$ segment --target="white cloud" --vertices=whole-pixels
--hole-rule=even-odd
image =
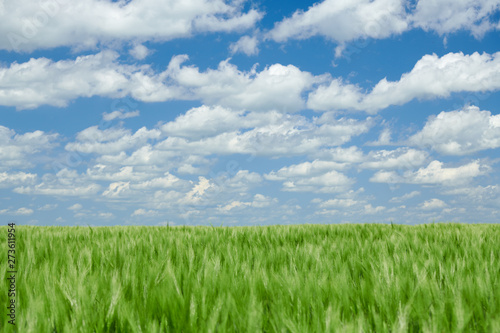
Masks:
[[[205,103],[213,105],[217,104],[238,110],[246,109],[255,111],[276,110],[287,112],[300,111],[306,104],[301,94],[316,84],[325,81],[329,74],[317,76],[304,72],[292,65],[273,64],[259,72],[254,68],[249,71],[241,71],[227,60],[220,63],[217,69],[208,69],[202,73],[197,67],[181,65],[189,59],[186,55],[174,56],[165,71],[157,73],[148,65],[125,65],[118,62],[118,53],[111,51],[104,51],[97,54],[78,57],[74,60],[62,60],[55,62],[45,58],[32,59],[24,63],[13,63],[8,67],[0,67],[0,76],[2,80],[0,87],[0,105],[13,106],[19,109],[35,108],[44,104],[62,107],[67,105],[69,101],[81,97],[99,96],[113,98],[128,96],[144,102],[157,102],[171,100],[188,100],[199,99]]]
[[[374,207],[370,204],[368,204],[364,206],[364,214],[366,214],[370,215],[379,213],[387,209],[383,206],[378,206]]]
[[[47,151],[56,146],[55,140],[58,138],[58,134],[47,134],[42,131],[29,132],[22,134],[18,134],[13,130],[0,125],[0,162],[1,160],[0,170],[12,168],[26,168],[34,166],[34,162],[33,155],[43,151]],[[28,174],[19,173],[9,175],[12,181],[20,181]],[[7,174],[0,175],[0,186],[3,181],[7,181]]]
[[[391,105],[402,105],[414,99],[448,98],[452,93],[461,92],[478,92],[495,91],[500,89],[500,51],[491,55],[486,53],[480,54],[476,52],[470,55],[465,55],[461,53],[449,53],[439,58],[436,54],[423,56],[415,65],[411,71],[402,75],[399,81],[389,81],[385,78],[379,81],[369,93],[365,93],[358,86],[343,83],[336,79],[332,80],[329,85],[320,86],[314,91],[309,94],[308,107],[317,110],[336,110],[340,109],[357,110],[362,110],[372,114]]]
[[[150,54],[150,50],[148,48],[141,44],[138,44],[134,46],[129,52],[133,57],[139,60],[143,60],[144,59]]]
[[[303,39],[318,35],[324,36],[337,42],[341,43],[362,38],[385,38],[395,34],[399,34],[407,30],[408,25],[405,13],[404,1],[398,0],[326,0],[312,6],[306,11],[296,11],[293,16],[277,23],[274,28],[268,33],[268,37],[280,43],[291,38]]]
[[[23,215],[25,216],[33,214],[34,212],[32,209],[24,207],[22,207],[16,210],[6,209],[4,209],[0,210],[0,215],[6,214],[11,215],[19,215],[19,216]]]
[[[294,192],[304,192],[327,193],[336,193],[346,191],[354,182],[354,180],[335,170],[330,170],[332,171],[324,172],[318,175],[303,175],[291,176],[287,178],[283,178],[283,191]],[[268,179],[273,180],[282,180],[279,176],[281,171],[282,174],[286,174],[288,170],[282,169],[276,173],[267,175]]]
[[[232,202],[224,206],[222,206],[218,208],[220,212],[228,212],[233,209],[235,208],[246,207],[252,204],[248,202],[234,201],[232,201]]]
[[[16,215],[29,215],[33,214],[34,211],[33,210],[28,208],[23,207],[21,208],[20,208],[13,213]]]
[[[424,210],[431,210],[440,209],[446,207],[447,205],[446,203],[439,199],[434,198],[423,202],[420,206],[420,208]]]
[[[168,69],[169,75],[177,84],[187,90],[187,94],[195,98],[201,99],[204,103],[212,105],[216,104],[237,110],[245,109],[255,111],[277,110],[285,112],[295,112],[300,110],[306,105],[301,93],[311,88],[314,84],[323,82],[329,75],[315,76],[308,72],[304,72],[292,65],[272,64],[258,73],[255,68],[248,72],[241,71],[234,65],[230,64],[228,60],[220,62],[217,69],[208,69],[204,72],[193,66],[180,66],[189,58],[185,56],[177,56],[172,59]]]
[[[238,192],[243,193],[248,191],[250,187],[252,187],[262,182],[262,178],[259,174],[255,172],[251,172],[247,170],[239,170],[233,177],[227,178],[224,176],[220,178],[217,178],[214,180],[219,187],[219,191],[230,192]]]
[[[268,207],[279,202],[277,199],[262,195],[263,194],[257,194],[253,197],[253,201],[245,202],[240,201],[236,200],[229,203],[225,205],[221,205],[217,208],[218,212],[227,213],[232,210],[238,208],[240,209],[249,207],[258,208],[263,208]]]
[[[185,204],[194,204],[198,203],[202,200],[204,195],[206,191],[214,186],[210,181],[204,177],[200,176],[198,184],[194,185],[191,191],[186,194],[184,201]]]
[[[115,182],[111,183],[108,187],[102,194],[103,196],[111,199],[114,198],[118,198],[124,196],[130,195],[130,182],[126,182],[120,181],[122,182]]]
[[[260,194],[256,194],[253,199],[251,206],[253,207],[260,208],[267,207],[273,204],[274,203],[278,203],[278,199],[267,196]]]
[[[378,146],[391,145],[391,130],[388,128],[384,128],[381,132],[377,141],[371,142],[369,142],[365,145],[372,146]]]
[[[416,171],[409,170],[401,174],[399,174],[393,171],[378,171],[370,180],[371,182],[388,183],[399,183],[422,184],[439,184],[451,186],[463,184],[468,182],[474,178],[485,174],[490,170],[490,166],[482,165],[477,161],[473,161],[465,165],[453,168],[454,167],[448,168],[443,167],[443,163],[437,160],[433,161],[426,167],[421,168]]]
[[[151,144],[147,144],[130,153],[130,156],[126,153],[122,151],[117,154],[111,155],[112,154],[102,155],[97,158],[97,162],[105,164],[122,165],[133,166],[162,165],[169,169],[169,166],[172,158],[179,154],[178,152],[166,151],[161,151],[153,148]]]
[[[142,182],[136,184],[132,184],[131,187],[133,189],[144,190],[148,190],[162,188],[170,188],[177,187],[182,185],[183,181],[177,177],[167,172],[161,177],[158,177],[146,180]]]
[[[353,136],[367,132],[373,125],[373,121],[370,117],[363,121],[343,118],[339,119],[326,115],[310,120],[303,116],[271,114],[262,116],[262,120],[269,120],[273,122],[243,132],[241,131],[223,132],[226,130],[230,130],[232,126],[236,126],[236,117],[227,117],[228,121],[220,120],[221,124],[213,126],[220,129],[223,133],[195,141],[177,137],[170,137],[156,145],[155,149],[173,151],[188,151],[192,154],[206,155],[217,154],[252,154],[260,156],[286,156],[313,153],[322,147],[336,146],[350,141]],[[201,113],[185,121],[176,120],[175,124],[163,126],[164,129],[182,135],[187,135],[188,129],[193,126],[193,136],[212,135],[213,131],[204,129],[199,129],[196,120],[199,116],[201,124],[210,123],[205,116],[201,117]],[[238,116],[244,126],[249,125],[256,119],[252,114],[245,117]]]
[[[101,130],[96,126],[92,126],[78,133],[76,137],[77,142],[71,142],[66,145],[65,149],[69,151],[75,151],[83,153],[112,154],[139,147],[147,143],[151,139],[157,139],[161,136],[161,132],[157,129],[148,130],[147,128],[143,127],[138,130],[133,134],[128,130],[120,128],[112,128]]]
[[[82,209],[84,207],[80,204],[77,203],[73,205],[69,207],[68,206],[68,210],[72,210],[77,211]]]
[[[34,183],[37,177],[37,176],[38,175],[29,173],[21,172],[10,173],[4,172],[0,172],[0,188],[6,188],[24,184],[30,184]]]
[[[310,108],[316,110],[323,110],[325,111],[332,110],[348,109],[363,110],[363,100],[366,96],[360,87],[353,84],[347,83],[340,78],[335,78],[327,85],[322,85],[309,94],[307,105]]]
[[[242,36],[236,43],[232,43],[230,46],[230,50],[232,54],[240,53],[244,53],[248,56],[256,55],[259,53],[258,44],[258,40],[256,36],[251,37],[249,36]]]
[[[103,113],[103,120],[107,121],[111,121],[115,119],[125,119],[130,118],[137,117],[141,114],[140,113],[137,109],[136,111],[124,112],[120,110],[117,110],[110,113]]]
[[[170,136],[180,137],[194,139],[200,139],[204,137],[214,136],[222,133],[235,131],[241,129],[248,129],[263,126],[267,124],[277,124],[283,120],[283,115],[275,111],[263,113],[236,111],[216,105],[212,107],[204,105],[203,106],[190,109],[186,113],[179,116],[174,120],[162,125],[160,128],[164,133]]]
[[[362,203],[365,201],[359,201],[352,199],[348,198],[346,199],[330,199],[326,201],[320,203],[319,206],[321,208],[333,207],[337,207],[348,208]]]
[[[35,108],[44,104],[62,107],[67,105],[69,101],[81,97],[103,96],[104,97],[119,98],[129,94],[138,98],[148,98],[147,95],[155,94],[162,86],[154,76],[147,76],[140,70],[146,70],[133,66],[119,65],[115,62],[119,56],[116,52],[105,51],[94,55],[80,56],[73,60],[62,60],[55,62],[45,58],[33,58],[24,63],[13,63],[8,67],[0,67],[0,77],[2,77],[2,84],[0,88],[0,104],[6,106],[14,106],[20,109]],[[173,96],[170,91],[164,89],[160,92],[165,99]],[[148,87],[156,91],[147,91]]]
[[[56,209],[58,206],[58,204],[47,204],[38,208],[39,211],[48,211]]]
[[[486,31],[495,29],[495,24],[490,18],[492,14],[500,9],[500,3],[496,0],[419,0],[411,17],[412,25],[427,30],[433,30],[442,35],[455,32],[459,30],[466,30],[471,31],[476,38],[482,37]]]
[[[335,162],[316,160],[312,162],[306,162],[282,168],[276,172],[272,171],[264,176],[267,180],[286,180],[292,177],[307,177],[324,174],[324,173],[329,171],[343,169],[344,165]]]
[[[319,158],[326,159],[338,162],[345,163],[359,163],[365,160],[365,157],[363,153],[359,148],[360,147],[353,146],[346,148],[342,147],[338,147],[326,149],[324,149],[315,153],[314,156],[318,156]]]
[[[484,33],[499,27],[500,23],[492,20],[492,16],[500,9],[500,5],[497,0],[419,0],[415,5],[403,0],[327,0],[316,3],[305,11],[298,10],[292,16],[277,23],[267,36],[278,42],[283,42],[289,39],[303,39],[318,35],[323,36],[338,43],[336,53],[338,57],[347,42],[359,39],[373,38],[379,39],[397,35],[414,28],[421,28],[427,31],[435,31],[442,35],[462,30],[470,31],[477,38],[483,37]]]
[[[97,164],[90,167],[86,170],[86,176],[91,180],[118,181],[122,181],[126,180],[133,181],[143,181],[154,177],[159,173],[155,170],[143,171],[138,171],[132,166],[124,166],[118,169],[116,166],[112,165]]]
[[[412,192],[404,194],[403,196],[399,197],[394,197],[389,200],[391,202],[397,202],[397,203],[405,201],[412,198],[420,195],[421,193],[418,191],[412,191]]]
[[[412,136],[409,140],[411,144],[419,146],[429,146],[440,153],[448,155],[461,155],[470,154],[481,150],[492,149],[500,147],[500,115],[493,115],[488,111],[480,111],[478,107],[470,106],[461,110],[446,112],[442,111],[439,115],[430,117],[422,130],[418,133]]]
[[[149,217],[154,217],[159,215],[159,212],[155,210],[147,210],[140,208],[141,209],[137,209],[132,213],[132,217],[136,216]]]
[[[364,162],[360,165],[362,168],[377,169],[411,169],[420,166],[424,164],[428,156],[426,152],[413,149],[403,148],[399,148],[391,151],[386,150],[372,151],[368,154],[366,162]]]
[[[99,218],[106,219],[111,219],[115,217],[113,213],[109,212],[101,212],[97,215]]]
[[[53,48],[63,46],[69,46],[79,49],[87,49],[117,41],[122,42],[165,41],[177,38],[189,37],[196,33],[240,31],[253,27],[263,14],[253,9],[242,13],[240,3],[220,0],[193,0],[180,2],[173,0],[133,0],[125,2],[86,0],[77,3],[63,0],[51,0],[40,2],[36,0],[28,0],[21,3],[11,0],[5,0],[3,9],[10,14],[4,16],[0,22],[0,31],[6,32],[0,39],[0,49],[20,51],[32,51],[36,49]]]
[[[13,191],[20,194],[39,195],[60,196],[71,196],[88,197],[96,194],[100,191],[101,186],[97,184],[89,182],[84,179],[74,170],[62,169],[56,174],[45,174],[42,178],[43,181],[33,186],[23,186],[15,188]]]
[[[380,80],[369,93],[356,85],[347,83],[338,78],[332,79],[329,74],[315,76],[292,65],[273,64],[258,72],[255,67],[249,71],[241,71],[227,60],[221,62],[217,68],[200,71],[198,67],[181,65],[189,58],[184,55],[173,57],[166,71],[155,73],[150,66],[124,65],[117,63],[118,53],[106,51],[94,55],[82,56],[74,60],[61,60],[56,62],[43,58],[34,59],[22,64],[13,63],[8,67],[0,67],[2,82],[0,89],[1,105],[14,106],[19,109],[34,108],[44,104],[63,107],[75,98],[98,96],[116,98],[127,96],[146,102],[157,102],[171,100],[200,100],[207,105],[216,105],[235,110],[297,112],[307,107],[316,110],[358,110],[374,113],[391,105],[402,105],[414,99],[446,98],[455,92],[486,92],[500,89],[500,52],[490,55],[486,53],[467,55],[460,53],[449,53],[440,58],[436,55],[424,55],[410,72],[402,75],[399,81]],[[303,95],[309,91],[307,105]]]

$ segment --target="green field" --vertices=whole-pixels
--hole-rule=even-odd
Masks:
[[[366,224],[362,225],[315,225],[252,227],[45,227],[17,226],[17,332],[344,332],[500,332],[500,225],[475,225],[439,224],[412,226]],[[12,332],[6,314],[8,281],[3,278],[0,302],[5,313],[1,321],[1,332]],[[0,227],[0,246],[3,258],[7,257],[7,227]],[[7,261],[2,259],[0,270],[6,277]]]

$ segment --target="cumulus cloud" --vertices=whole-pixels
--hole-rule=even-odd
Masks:
[[[144,145],[151,139],[159,139],[162,133],[157,129],[148,130],[147,128],[143,127],[132,134],[130,130],[121,128],[111,128],[102,130],[97,127],[99,126],[92,126],[78,133],[76,137],[76,142],[70,142],[64,148],[69,151],[75,151],[83,153],[111,154],[121,152]]]
[[[259,42],[256,36],[251,37],[249,36],[243,36],[236,42],[231,44],[230,46],[230,50],[232,54],[240,53],[244,53],[248,56],[257,55],[259,52],[258,44]]]
[[[200,107],[190,109],[186,113],[179,116],[173,121],[163,124],[160,128],[166,135],[171,136],[193,139],[200,139],[206,137],[214,136],[226,132],[249,129],[273,123],[275,124],[283,120],[283,116],[279,113],[275,111],[263,113],[236,111],[216,105],[212,107],[204,105]]]
[[[462,184],[469,182],[474,178],[485,174],[490,171],[490,167],[486,165],[482,165],[479,161],[473,161],[467,164],[457,167],[452,167],[448,168],[444,167],[442,162],[436,160],[433,161],[426,167],[421,168],[415,171],[409,170],[400,175],[394,171],[378,171],[370,180],[371,182],[388,183],[399,183],[422,184],[440,184],[450,186]]]
[[[377,206],[375,207],[370,204],[368,204],[364,206],[364,214],[371,215],[379,213],[386,210],[386,207],[382,206]]]
[[[100,190],[101,186],[95,183],[90,182],[80,177],[75,170],[63,169],[56,174],[45,174],[42,178],[41,182],[33,186],[22,186],[14,188],[13,192],[21,194],[59,196],[66,197],[64,196],[87,197],[97,194]]]
[[[323,149],[314,153],[314,156],[322,159],[334,161],[344,163],[359,163],[365,160],[365,156],[363,152],[359,147],[355,146],[351,146],[346,148],[342,147],[338,147],[326,149]]]
[[[395,34],[399,34],[408,29],[408,24],[405,13],[404,1],[399,0],[327,0],[315,4],[306,11],[296,11],[292,17],[286,18],[282,21],[277,23],[274,28],[268,33],[268,37],[279,42],[283,42],[289,39],[303,39],[318,35],[323,36],[340,43],[361,38],[385,38]]]
[[[421,194],[420,191],[412,191],[412,192],[404,194],[403,196],[399,197],[394,197],[390,199],[390,202],[395,202],[397,203],[402,202],[420,195]]]
[[[459,201],[464,203],[464,206],[469,205],[472,203],[475,208],[481,207],[482,211],[486,207],[491,207],[497,209],[500,205],[500,185],[496,184],[497,185],[491,185],[483,186],[479,185],[474,187],[469,186],[465,186],[454,188],[448,189],[442,194],[453,196],[457,196],[459,199]]]
[[[108,165],[99,163],[94,165],[87,168],[85,176],[91,180],[116,181],[122,181],[126,180],[133,181],[142,181],[150,179],[156,176],[159,172],[156,170],[137,170],[137,167],[128,165],[126,166]]]
[[[80,97],[90,97],[97,96],[113,98],[128,96],[144,102],[158,102],[172,100],[200,100],[207,104],[224,106],[238,110],[266,111],[275,109],[285,112],[293,112],[301,110],[306,104],[301,94],[316,84],[325,81],[328,75],[315,76],[292,65],[273,64],[258,72],[255,67],[249,71],[241,71],[227,60],[220,63],[216,69],[208,69],[202,72],[196,67],[183,65],[188,59],[187,55],[174,56],[165,71],[157,73],[148,65],[129,65],[119,64],[118,53],[111,51],[103,51],[97,54],[78,57],[74,60],[62,60],[55,62],[45,58],[34,58],[24,63],[13,63],[8,67],[0,67],[0,105],[11,106],[21,109],[35,108],[41,105],[66,106],[70,101]]]
[[[181,186],[183,182],[182,180],[168,172],[166,172],[163,176],[149,179],[130,186],[132,189],[145,190],[149,190],[161,188],[171,188]]]
[[[101,212],[97,214],[97,217],[104,219],[111,219],[115,217],[113,213],[109,212]]]
[[[420,208],[424,210],[431,210],[440,209],[446,207],[447,205],[445,202],[439,199],[435,198],[423,202],[420,206]]]
[[[307,104],[309,108],[317,110],[336,110],[341,109],[365,111],[371,114],[392,105],[402,105],[414,99],[422,99],[445,98],[456,92],[478,92],[495,91],[500,89],[500,51],[491,55],[486,53],[480,54],[476,52],[470,55],[465,55],[461,53],[449,53],[439,58],[436,54],[423,56],[415,65],[411,71],[402,75],[399,81],[389,81],[385,78],[379,81],[370,92],[364,92],[359,86],[344,83],[339,79],[334,79],[327,85],[322,85],[310,93]]]
[[[340,173],[335,171],[331,171],[321,175],[313,177],[304,177],[283,182],[283,191],[294,192],[306,192],[329,193],[336,193],[344,191],[350,187],[355,181]]]
[[[34,183],[38,175],[29,173],[21,172],[16,172],[10,173],[4,172],[0,172],[0,188],[5,188],[26,184],[30,184]]]
[[[13,130],[0,125],[0,170],[14,168],[25,168],[34,166],[33,160],[33,155],[34,155],[40,152],[49,150],[57,145],[56,140],[59,136],[56,134],[48,134],[42,131],[29,132],[22,134],[17,133]],[[0,184],[4,181],[6,181],[6,175],[0,177]],[[21,174],[17,172],[17,176],[11,175],[12,177],[17,178],[17,182]]]
[[[79,97],[85,97],[100,96],[118,98],[135,91],[139,94],[143,93],[144,88],[140,91],[143,84],[140,79],[145,79],[144,84],[152,82],[154,78],[144,76],[136,66],[120,66],[114,62],[118,57],[117,52],[105,51],[94,55],[82,56],[78,57],[74,60],[62,60],[55,62],[46,58],[33,58],[24,63],[13,63],[8,67],[0,67],[0,75],[2,79],[0,85],[0,104],[6,106],[14,106],[20,109],[28,109],[37,107],[45,104],[62,107],[67,105],[69,101]]]
[[[68,211],[69,210],[77,211],[82,209],[83,207],[82,205],[77,203],[78,204],[71,205],[73,206],[68,207]]]
[[[159,215],[159,212],[155,210],[147,210],[140,208],[141,209],[136,209],[131,215],[132,217],[136,216],[147,217],[154,217]]]
[[[107,121],[111,121],[116,119],[120,119],[121,120],[129,118],[137,117],[141,114],[138,110],[134,111],[126,112],[119,110],[117,110],[110,113],[103,113],[103,120]]]
[[[214,186],[215,185],[210,182],[210,180],[204,177],[200,176],[199,179],[198,183],[194,185],[192,189],[186,194],[184,203],[189,204],[194,204],[198,203],[202,200],[205,193],[208,190]]]
[[[477,38],[482,37],[485,32],[495,29],[495,25],[498,24],[491,20],[493,14],[500,9],[500,3],[496,0],[419,0],[411,16],[413,26],[422,28],[427,31],[432,30],[437,32],[442,35],[455,32],[459,30],[468,30]]]
[[[316,3],[305,11],[298,10],[291,16],[275,24],[275,28],[268,32],[267,37],[278,42],[284,42],[290,39],[303,39],[319,35],[334,41],[341,45],[340,52],[344,43],[354,40],[370,38],[379,39],[401,34],[410,29],[421,28],[427,31],[435,31],[442,35],[462,30],[470,31],[476,38],[480,38],[488,31],[498,29],[499,22],[495,22],[494,15],[500,8],[500,4],[495,0],[419,0],[415,5],[403,0],[327,0]]]
[[[227,213],[236,209],[242,210],[241,209],[250,207],[257,208],[263,208],[268,207],[279,202],[276,198],[272,198],[261,194],[256,194],[252,201],[244,202],[236,200],[232,201],[225,205],[219,205],[217,209],[220,213]]]
[[[24,207],[22,207],[16,210],[8,209],[4,209],[0,210],[0,215],[6,214],[8,215],[12,215],[25,216],[33,214],[34,212],[32,209]]]
[[[345,199],[330,199],[319,204],[319,207],[322,208],[336,207],[347,208],[363,203],[365,201],[360,201],[349,198]]]
[[[116,41],[122,42],[165,41],[177,38],[189,37],[196,33],[241,31],[253,27],[263,14],[254,9],[242,13],[240,2],[229,2],[221,0],[193,0],[181,2],[173,0],[162,1],[158,0],[105,1],[93,0],[85,0],[77,3],[63,0],[51,0],[40,2],[36,0],[28,0],[21,3],[9,0],[3,2],[4,11],[9,13],[0,20],[0,31],[5,32],[0,39],[0,49],[12,51],[29,51],[66,46],[82,49],[89,49],[104,44],[109,44]]]
[[[341,110],[355,110],[373,113],[392,105],[401,105],[415,99],[445,98],[456,92],[486,92],[500,89],[500,52],[491,55],[486,53],[466,55],[462,53],[450,53],[440,57],[436,55],[425,55],[415,65],[411,71],[402,75],[399,81],[381,80],[368,92],[339,78],[331,78],[330,74],[314,75],[291,65],[273,64],[258,72],[255,66],[249,71],[241,71],[227,60],[220,62],[217,68],[203,71],[194,66],[183,65],[188,59],[186,55],[174,56],[164,72],[155,72],[150,66],[125,65],[118,62],[118,54],[111,51],[104,51],[98,54],[78,57],[74,60],[62,60],[55,62],[44,58],[32,59],[22,64],[14,63],[7,67],[0,67],[1,82],[0,87],[0,105],[14,106],[19,109],[34,108],[45,104],[63,107],[75,98],[98,96],[116,98],[127,96],[146,102],[156,102],[172,100],[200,100],[207,105],[216,105],[235,110],[297,112],[307,107],[318,111]],[[119,118],[119,114],[105,116]],[[308,92],[307,102],[304,96]]]
[[[33,210],[28,208],[23,207],[21,208],[20,208],[14,212],[14,215],[29,215],[33,214],[34,211]]]
[[[288,167],[284,167],[274,173],[274,171],[264,176],[267,179],[273,181],[283,181],[283,191],[296,192],[338,193],[347,190],[354,182],[354,180],[333,169],[339,165],[333,162],[328,162],[316,161],[311,163],[307,162],[297,165],[292,165]]]
[[[48,211],[56,209],[58,206],[58,204],[47,204],[38,208],[39,211]]]
[[[138,44],[134,46],[129,52],[133,57],[139,60],[142,60],[146,58],[151,52],[148,48],[141,44]]]
[[[361,168],[378,169],[411,169],[423,165],[428,157],[427,153],[423,151],[403,147],[391,151],[385,150],[371,151],[368,155],[365,162],[361,163]]]
[[[464,155],[487,149],[492,149],[500,147],[500,115],[492,115],[490,111],[481,111],[477,106],[468,106],[461,110],[446,112],[442,112],[436,116],[431,116],[421,131],[414,135],[409,140],[410,143],[417,146],[428,146],[442,154],[449,155]]]
[[[210,115],[210,109],[200,112],[194,112],[187,117],[177,119],[172,125],[168,124],[162,127],[167,132],[196,137],[214,135],[197,140],[181,137],[169,137],[155,146],[156,149],[174,151],[189,151],[193,154],[205,155],[216,154],[251,154],[261,156],[288,156],[316,152],[319,148],[337,146],[350,141],[352,137],[367,132],[373,125],[373,119],[359,120],[344,118],[334,118],[325,114],[318,118],[309,119],[303,116],[273,113],[261,116],[261,121],[270,121],[263,126],[255,115],[242,116],[241,114],[232,115],[227,111],[215,110],[215,116]],[[221,128],[222,133],[216,135],[211,129],[200,129],[196,121],[199,117],[201,124],[207,124],[218,114],[227,114],[226,120],[220,120],[220,124],[213,124],[217,128]],[[235,130],[236,124],[236,119],[242,120],[242,126],[253,125],[257,127],[245,131]],[[182,134],[187,132],[192,126],[193,134]]]
[[[214,180],[219,188],[219,191],[230,192],[237,192],[244,193],[248,191],[252,187],[262,182],[262,178],[260,174],[246,170],[238,170],[234,176],[230,177],[231,173],[215,179]]]
[[[173,58],[169,67],[169,76],[180,86],[188,89],[190,95],[201,100],[207,104],[216,104],[234,109],[245,109],[254,111],[277,110],[289,112],[299,111],[306,105],[301,93],[311,88],[314,84],[323,82],[329,75],[315,76],[308,72],[304,72],[292,65],[273,64],[258,72],[255,67],[249,72],[240,71],[235,65],[230,64],[228,60],[220,62],[217,69],[207,69],[204,73],[194,66],[180,66],[189,58],[186,56],[178,56]]]
[[[138,202],[147,202],[153,200],[153,197],[162,190],[167,190],[182,196],[182,191],[187,191],[190,182],[181,179],[167,172],[160,176],[153,172],[150,173],[144,173],[146,179],[135,177],[116,177],[108,178],[107,181],[112,181],[102,193],[102,197],[115,201],[124,200]]]
[[[315,175],[319,175],[328,171],[342,169],[344,168],[344,165],[336,162],[316,160],[312,162],[306,162],[281,168],[278,172],[273,171],[265,175],[266,180],[285,180],[291,177],[301,177]]]

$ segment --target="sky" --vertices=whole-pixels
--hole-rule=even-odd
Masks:
[[[413,224],[448,221],[470,223],[498,223],[500,200],[500,4],[499,0],[341,0],[309,1],[137,0],[115,1],[105,0],[0,0],[0,220],[36,225],[223,225],[227,226],[314,223],[388,223]]]

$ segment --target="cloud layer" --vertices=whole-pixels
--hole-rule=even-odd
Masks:
[[[52,0],[40,1],[32,0],[20,2],[7,0],[3,2],[3,14],[0,22],[0,29],[3,33],[0,39],[0,50],[29,51],[67,46],[79,49],[92,49],[99,45],[108,45],[116,41],[123,43],[150,41],[167,41],[172,39],[189,37],[196,33],[241,31],[253,27],[262,17],[262,13],[253,9],[243,12],[237,2],[227,2],[220,0],[192,0],[180,2],[173,0],[162,1],[158,0],[105,1],[93,0],[86,0],[75,2],[64,0]]]
[[[249,71],[241,71],[227,60],[220,62],[217,68],[203,71],[196,67],[183,65],[188,59],[187,55],[174,56],[165,71],[155,73],[147,64],[142,66],[121,64],[117,52],[105,51],[98,54],[78,57],[74,60],[63,60],[55,62],[45,58],[34,59],[20,64],[14,63],[7,67],[0,67],[0,104],[25,109],[34,108],[45,104],[63,107],[76,98],[98,96],[113,98],[128,96],[143,102],[160,102],[172,100],[199,100],[205,104],[218,105],[234,109],[254,111],[278,110],[282,112],[297,112],[307,107],[316,111],[345,110],[363,111],[373,114],[392,105],[403,105],[415,99],[426,99],[445,98],[454,93],[465,92],[490,92],[500,90],[500,51],[491,55],[486,53],[466,55],[462,53],[449,53],[441,57],[434,54],[423,56],[408,73],[404,73],[398,81],[389,81],[384,77],[367,93],[357,85],[345,82],[340,78],[332,78],[330,74],[315,75],[291,65],[274,64],[259,71],[254,67]]]

